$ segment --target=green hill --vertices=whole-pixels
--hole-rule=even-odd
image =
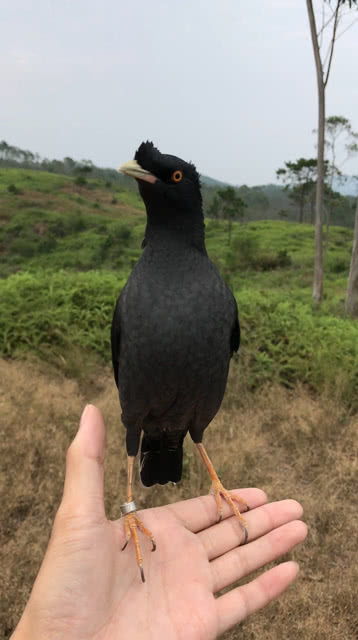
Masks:
[[[83,184],[79,184],[76,178],[51,173],[21,169],[1,169],[0,174],[0,264],[2,276],[20,269],[49,268],[56,269],[61,268],[88,269],[102,266],[106,263],[114,268],[120,266],[124,261],[129,263],[131,256],[131,246],[135,247],[135,230],[139,224],[144,225],[144,209],[143,204],[137,193],[126,190],[116,185],[107,185],[103,180],[89,179]],[[121,251],[111,252],[111,245],[118,247],[118,243],[122,247]]]
[[[65,176],[73,179],[75,185],[79,186],[90,185],[105,185],[107,189],[116,192],[122,190],[127,193],[136,194],[136,186],[134,181],[112,168],[103,168],[94,165],[91,160],[76,161],[70,157],[66,157],[62,160],[42,158],[38,154],[10,145],[4,139],[0,144],[0,170],[5,169],[5,182],[9,178],[14,181],[6,185],[14,195],[21,193],[21,189],[29,186],[28,182],[37,179],[32,175],[34,171],[46,172],[57,176],[58,182]],[[298,207],[297,195],[292,189],[277,185],[270,184],[250,187],[243,185],[234,188],[246,206],[243,215],[243,221],[267,220],[283,220],[296,221],[301,220],[312,223],[314,215],[314,195],[312,190],[311,195],[305,203],[301,214]],[[354,223],[354,200],[353,196],[345,197],[338,191],[327,190],[325,206],[330,224],[336,224],[353,228]],[[213,206],[219,190],[227,188],[228,184],[202,174],[201,179],[204,210],[208,215],[213,215]],[[6,170],[12,168],[14,173],[7,175]],[[16,174],[17,170],[25,169],[25,173]],[[47,187],[53,184],[48,176]],[[238,213],[237,219],[241,219]],[[44,183],[43,188],[47,189]]]
[[[10,358],[34,353],[60,366],[67,361],[66,370],[72,374],[74,366],[73,355],[84,349],[106,362],[110,362],[109,329],[114,302],[140,252],[145,223],[143,204],[136,193],[98,179],[87,179],[84,184],[73,177],[23,169],[0,169],[0,264],[2,279],[0,283],[0,354]],[[247,388],[255,388],[268,381],[278,381],[287,386],[301,382],[316,390],[337,389],[337,378],[342,394],[348,403],[354,403],[353,389],[358,383],[358,328],[356,323],[343,317],[343,305],[352,241],[351,230],[341,227],[331,227],[326,258],[326,298],[319,313],[311,309],[311,288],[313,257],[313,226],[286,222],[265,221],[233,224],[232,241],[228,246],[227,222],[208,219],[207,224],[207,246],[210,255],[232,287],[239,301],[243,336],[241,363]]]
[[[206,219],[207,251],[230,284],[239,303],[242,340],[239,356],[233,359],[223,406],[204,437],[218,473],[227,487],[261,486],[273,501],[293,497],[303,503],[310,534],[307,542],[291,556],[302,565],[301,577],[288,598],[272,605],[268,615],[254,617],[237,631],[246,638],[285,637],[288,627],[293,637],[317,638],[317,620],[322,637],[354,638],[357,625],[355,598],[357,581],[356,546],[352,532],[356,529],[357,445],[358,323],[344,316],[344,300],[352,242],[352,228],[332,225],[326,238],[325,275],[325,298],[320,310],[311,308],[314,232],[311,224],[297,224],[281,214],[287,193],[275,186],[240,189],[241,197],[247,198],[246,222],[233,222],[230,245],[227,222],[219,219]],[[115,300],[140,252],[146,217],[135,183],[110,170],[75,166],[69,157],[63,162],[47,161],[47,172],[37,167],[2,166],[0,142],[0,384],[5,497],[1,533],[1,549],[3,553],[3,595],[0,611],[0,628],[9,638],[21,614],[48,543],[48,532],[63,490],[64,454],[75,433],[82,408],[89,402],[101,408],[106,421],[105,501],[107,518],[118,519],[118,496],[125,495],[127,462],[117,394],[111,370],[110,327]],[[157,506],[208,492],[208,478],[188,437],[185,443],[182,484],[145,490],[136,483],[136,499],[142,508]],[[207,207],[218,187],[204,186],[204,201]],[[25,162],[34,164],[30,152],[22,152]]]

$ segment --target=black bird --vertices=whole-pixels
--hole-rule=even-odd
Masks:
[[[127,543],[132,536],[134,540],[138,564],[144,581],[142,558],[137,529],[151,538],[154,551],[155,545],[152,534],[145,528],[136,514],[132,493],[133,464],[141,442],[140,461],[140,477],[145,486],[179,481],[182,473],[183,439],[189,431],[209,472],[220,519],[222,510],[221,497],[227,501],[238,518],[247,538],[246,526],[232,495],[223,487],[202,443],[203,433],[220,408],[226,385],[230,358],[239,349],[240,331],[236,301],[208,256],[205,246],[205,233],[199,175],[194,165],[171,155],[161,154],[150,141],[140,144],[134,160],[122,165],[120,171],[137,179],[140,193],[146,206],[147,220],[142,255],[133,270],[117,302],[113,318],[111,337],[114,376],[119,392],[123,423],[126,429],[126,443],[128,458],[127,502],[123,509]]]

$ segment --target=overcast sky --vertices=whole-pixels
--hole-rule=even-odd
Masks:
[[[0,139],[51,158],[91,159],[97,165],[115,167],[131,158],[141,140],[151,139],[162,151],[193,161],[201,173],[236,184],[261,184],[275,181],[275,171],[285,161],[315,154],[312,130],[316,125],[317,100],[314,67],[305,0],[35,0],[0,0]],[[327,93],[327,115],[343,115],[350,119],[354,128],[358,130],[358,22],[339,39]],[[358,173],[358,159],[346,164],[347,173]]]

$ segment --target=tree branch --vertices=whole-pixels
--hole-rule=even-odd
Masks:
[[[336,38],[336,41],[347,31],[358,21],[358,18],[357,18],[353,20],[351,24],[347,26],[344,30],[339,33]]]
[[[331,65],[333,57],[334,47],[336,39],[336,33],[339,20],[339,17],[340,3],[338,2],[335,10],[334,21],[333,31],[332,36],[330,48],[330,53],[328,65],[325,79],[323,80],[324,84],[324,88],[327,85],[331,68]]]
[[[318,42],[316,24],[312,0],[306,0],[307,7],[312,41],[315,63],[316,70],[318,81],[324,84],[324,78],[322,64]]]
[[[322,27],[321,28],[317,33],[317,37],[318,37],[322,36],[324,31],[329,24],[331,23],[334,18],[334,13],[332,10],[332,14],[325,23],[322,23]]]

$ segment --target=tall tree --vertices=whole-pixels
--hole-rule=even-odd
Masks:
[[[234,219],[242,219],[244,214],[244,210],[247,206],[243,200],[237,195],[235,188],[229,186],[223,189],[219,189],[217,192],[219,199],[220,207],[219,209],[221,217],[228,221],[228,244],[230,245],[231,241],[232,227],[232,223]]]
[[[329,171],[329,185],[332,190],[335,186],[334,182],[338,180],[344,181],[344,177],[342,171],[344,165],[355,151],[358,138],[358,133],[353,130],[351,123],[348,119],[343,116],[329,116],[325,122],[325,146],[330,156]]]
[[[0,155],[1,159],[7,159],[8,153],[10,148],[8,144],[5,140],[2,140],[0,143]]]
[[[325,186],[325,191],[327,207],[326,206],[327,213],[326,218],[328,232],[333,206],[337,196],[335,190],[338,182],[344,182],[345,180],[342,170],[346,162],[356,151],[358,137],[358,133],[354,131],[349,120],[343,116],[331,116],[325,119],[325,147],[329,156],[329,162],[326,161],[326,171],[327,183]]]
[[[217,195],[215,194],[207,209],[207,216],[211,218],[218,219],[220,214],[220,201]]]
[[[299,223],[303,222],[305,206],[312,192],[316,180],[317,168],[317,161],[314,157],[310,159],[300,158],[295,162],[289,161],[285,162],[285,167],[279,168],[276,172],[277,177],[286,184],[285,189],[289,189],[289,198],[298,205],[299,211]]]
[[[316,71],[318,98],[318,123],[317,162],[316,200],[315,243],[315,255],[313,289],[313,302],[318,305],[323,299],[323,210],[324,188],[324,157],[325,135],[325,92],[330,74],[335,46],[338,35],[338,27],[341,19],[344,6],[351,8],[358,4],[358,0],[323,0],[323,4],[329,5],[330,14],[327,19],[323,10],[322,27],[318,32],[313,0],[306,0]],[[328,48],[326,53],[322,51],[323,34],[329,29]]]

